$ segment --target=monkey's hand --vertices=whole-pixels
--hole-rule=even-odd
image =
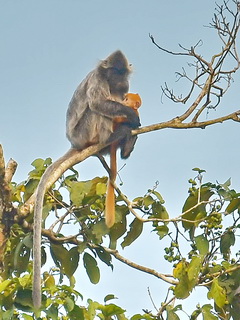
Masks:
[[[95,104],[93,103],[90,107],[93,111],[104,116],[113,120],[114,122],[114,118],[119,117],[124,117],[126,118],[125,125],[126,123],[129,127],[134,129],[140,126],[141,126],[140,120],[139,117],[133,109],[126,106],[118,102],[110,100],[104,100],[106,101],[101,101],[101,103]]]
[[[134,129],[135,129],[141,126],[140,119],[138,115],[135,121],[134,119],[134,121],[130,120],[131,119],[127,117],[127,119],[125,123],[130,127]],[[134,111],[135,115],[136,115],[136,114]],[[132,108],[131,110],[133,110]]]

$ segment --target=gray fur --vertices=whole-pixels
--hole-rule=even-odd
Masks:
[[[126,58],[121,51],[116,51],[103,61],[100,62],[96,69],[89,73],[85,79],[80,84],[76,90],[69,105],[67,112],[67,120],[66,125],[67,137],[71,143],[73,148],[82,150],[90,145],[112,141],[119,141],[119,146],[122,150],[122,154],[123,158],[128,157],[133,149],[137,137],[131,137],[131,129],[136,128],[140,125],[139,118],[131,108],[125,106],[119,102],[113,100],[116,98],[121,101],[126,93],[128,93],[130,69]],[[113,133],[112,127],[113,125],[113,119],[118,116],[125,116],[128,122],[124,124],[124,131],[121,127]],[[106,148],[105,152],[109,152]]]

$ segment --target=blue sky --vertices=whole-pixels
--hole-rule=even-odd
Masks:
[[[170,56],[160,51],[151,43],[148,34],[152,34],[158,43],[171,50],[178,51],[178,43],[190,48],[202,38],[203,44],[199,52],[207,58],[220,50],[220,44],[213,30],[203,27],[208,24],[214,11],[215,1],[207,0],[197,1],[187,0],[183,1],[137,0],[106,1],[94,0],[85,1],[77,0],[43,0],[39,1],[27,0],[0,0],[0,103],[1,117],[0,136],[6,159],[13,158],[17,161],[19,166],[14,180],[18,182],[24,180],[31,169],[31,163],[34,159],[50,157],[56,160],[70,147],[65,135],[65,116],[68,104],[76,87],[89,71],[93,69],[99,60],[104,58],[117,49],[121,49],[133,65],[134,72],[131,78],[130,92],[139,92],[144,102],[140,110],[142,126],[167,120],[182,113],[187,106],[175,105],[165,98],[161,99],[161,86],[166,81],[180,93],[188,88],[185,82],[176,82],[174,71],[181,71],[182,66],[187,67],[187,58]],[[124,182],[122,189],[130,198],[142,195],[159,180],[158,191],[164,196],[169,214],[173,217],[179,214],[187,194],[188,185],[187,180],[194,175],[191,170],[195,166],[206,170],[205,180],[224,182],[231,176],[234,189],[240,190],[239,152],[238,143],[239,123],[229,122],[204,129],[180,130],[167,129],[139,136],[135,149],[121,173],[121,177]],[[153,309],[147,291],[147,286],[151,289],[153,298],[157,306],[164,298],[164,285],[159,281],[117,263],[113,273],[109,268],[102,266],[103,274],[101,282],[97,287],[92,285],[81,276],[79,290],[86,297],[92,297],[99,301],[110,292],[118,296],[120,305],[129,310],[129,314],[141,312],[141,308]],[[137,241],[132,247],[124,249],[124,256],[162,272],[170,272],[161,268],[163,251],[162,243],[151,245],[157,238],[146,229],[146,237]],[[212,111],[208,117],[219,116],[239,109],[239,85],[240,75],[235,74],[235,82],[217,111]],[[90,179],[97,175],[101,176],[106,174],[96,159],[92,158],[77,166],[81,179]],[[130,305],[128,294],[136,296],[136,303]]]

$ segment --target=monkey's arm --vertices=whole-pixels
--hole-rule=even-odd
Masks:
[[[92,111],[106,117],[114,120],[114,118],[119,117],[126,117],[125,125],[126,124],[132,128],[136,128],[140,126],[141,125],[139,117],[133,109],[126,106],[118,102],[110,100],[101,100],[103,101],[93,103],[89,106]]]

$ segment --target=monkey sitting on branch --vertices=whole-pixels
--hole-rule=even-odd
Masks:
[[[140,122],[138,114],[134,109],[129,107],[124,104],[124,99],[129,89],[129,78],[131,71],[130,66],[124,54],[118,50],[102,61],[98,65],[80,84],[77,88],[71,100],[67,111],[66,128],[67,137],[73,147],[62,157],[53,163],[45,172],[41,179],[36,192],[36,198],[34,210],[33,260],[34,261],[33,272],[33,302],[35,309],[39,309],[41,305],[41,235],[42,213],[42,207],[44,195],[48,186],[48,180],[58,167],[72,154],[79,150],[79,152],[92,145],[101,144],[108,145],[99,152],[102,154],[110,154],[111,144],[114,144],[115,149],[120,148],[121,152],[121,157],[124,159],[128,158],[134,147],[137,137],[131,134],[132,129],[136,129],[140,126]],[[113,131],[114,118],[125,119],[117,125]]]

